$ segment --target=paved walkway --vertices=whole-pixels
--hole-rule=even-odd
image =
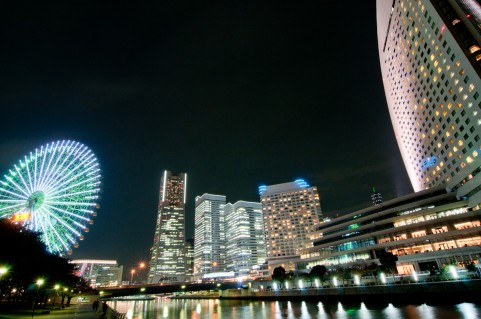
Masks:
[[[80,304],[78,305],[72,305],[64,309],[56,309],[52,311],[48,314],[42,314],[43,309],[36,309],[35,311],[34,318],[47,319],[66,319],[70,318],[83,319],[98,319],[100,314],[96,314],[92,309],[92,304]],[[0,313],[0,319],[14,318],[19,319],[32,319],[32,312],[28,310],[19,310],[5,313]]]

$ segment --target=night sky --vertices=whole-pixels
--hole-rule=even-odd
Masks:
[[[303,177],[310,184],[318,187],[324,216],[333,216],[369,205],[371,188],[375,186],[388,199],[412,192],[393,133],[383,89],[377,47],[375,1],[297,1],[287,5],[246,1],[204,4],[194,1],[159,1],[141,4],[136,2],[81,1],[33,2],[2,9],[0,15],[0,103],[2,123],[0,127],[0,171],[2,176],[18,160],[36,147],[55,140],[72,139],[88,145],[97,155],[103,171],[103,192],[95,223],[71,258],[116,259],[128,269],[140,259],[148,260],[153,239],[161,175],[164,169],[188,173],[187,236],[193,237],[194,198],[204,193],[224,194],[229,202],[240,200],[259,201],[257,189],[260,184],[277,184]]]

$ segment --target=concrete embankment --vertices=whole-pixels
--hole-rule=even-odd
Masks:
[[[256,300],[280,300],[284,299],[293,300],[311,300],[315,299],[324,300],[365,300],[369,299],[390,300],[392,301],[397,300],[438,301],[446,300],[453,301],[457,300],[466,301],[476,301],[481,291],[481,280],[457,280],[452,281],[420,283],[362,286],[356,286],[325,288],[309,288],[292,290],[256,291],[249,289],[237,289],[221,290],[218,294],[214,293],[202,295],[198,294],[176,296],[172,298],[185,299],[233,299]]]

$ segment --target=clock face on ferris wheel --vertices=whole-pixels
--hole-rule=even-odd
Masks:
[[[78,247],[78,240],[83,240],[83,233],[90,231],[88,225],[93,224],[93,218],[96,214],[101,184],[100,168],[96,157],[90,149],[81,143],[73,141],[57,141],[40,147],[26,155],[10,168],[0,181],[0,218],[6,218],[30,230],[41,233],[41,239],[45,244],[49,252],[60,255],[72,254],[72,248]]]

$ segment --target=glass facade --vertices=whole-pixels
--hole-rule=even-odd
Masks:
[[[195,220],[194,225],[195,229],[194,252],[194,279],[199,280],[203,279],[205,275],[209,274],[225,272],[225,257],[226,253],[225,249],[224,210],[226,203],[226,197],[222,195],[204,194],[201,196],[197,196],[195,200]]]
[[[159,205],[153,245],[151,249],[151,259],[148,278],[148,283],[177,282],[184,282],[186,278],[185,243],[185,208],[186,192],[187,174],[183,173],[175,174],[165,170],[161,181]]]
[[[225,207],[225,226],[228,231],[226,233],[226,270],[235,272],[237,276],[242,276],[249,275],[253,269],[260,269],[262,264],[266,263],[266,248],[264,236],[264,231],[261,207],[260,203],[240,201],[233,204],[228,203]]]

